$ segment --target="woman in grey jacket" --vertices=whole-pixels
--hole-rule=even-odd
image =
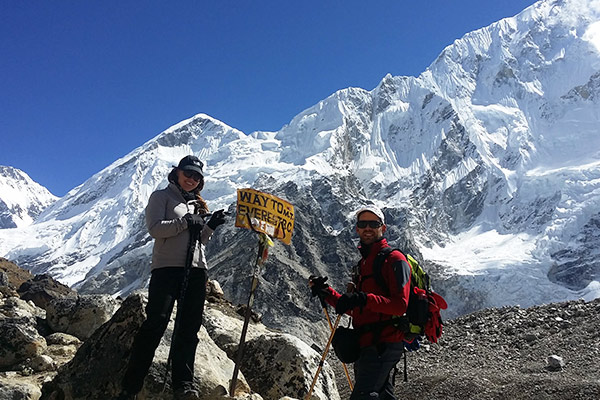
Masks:
[[[150,197],[146,210],[146,224],[150,234],[155,240],[152,254],[151,277],[148,291],[147,318],[136,335],[127,369],[122,382],[123,391],[117,399],[133,399],[142,388],[144,379],[152,362],[155,351],[165,331],[176,300],[178,304],[176,319],[176,333],[171,344],[172,383],[175,399],[198,399],[198,394],[193,384],[195,352],[198,342],[197,334],[201,325],[206,291],[207,269],[204,248],[215,229],[225,221],[223,210],[215,211],[205,225],[203,214],[208,214],[208,206],[199,194],[204,185],[203,164],[196,156],[185,156],[168,176],[169,184],[165,189],[155,191]],[[193,253],[188,256],[191,235],[199,242]],[[192,263],[186,276],[186,261]],[[182,299],[182,282],[187,281]]]

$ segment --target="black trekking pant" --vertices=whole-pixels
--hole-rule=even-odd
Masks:
[[[394,367],[401,359],[403,352],[403,342],[397,342],[395,343],[383,343],[378,346],[369,346],[361,349],[360,358],[354,363],[355,379],[356,380],[350,400],[396,400],[393,385],[390,379],[390,374]]]
[[[172,370],[172,386],[176,389],[193,382],[195,354],[198,341],[197,334],[201,326],[206,292],[207,273],[205,269],[190,268],[188,283],[182,305],[179,300],[184,273],[184,268],[178,267],[166,267],[152,271],[148,295],[148,303],[146,307],[147,316],[135,337],[127,369],[122,382],[123,389],[130,393],[138,393],[143,386],[144,381],[153,360],[155,352],[166,329],[176,300],[178,301],[178,308],[176,318],[177,329],[174,339],[171,344]]]

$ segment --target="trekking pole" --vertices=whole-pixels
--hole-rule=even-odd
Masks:
[[[184,274],[181,285],[180,292],[177,302],[177,306],[178,310],[182,310],[189,280],[189,277],[193,262],[193,259],[196,248],[203,225],[202,227],[195,229],[188,228],[190,233],[184,269]],[[172,359],[172,354],[173,344],[175,341],[180,324],[181,314],[177,312],[174,325],[166,366],[163,387],[163,393],[166,388],[168,374],[171,367]],[[211,213],[200,214],[203,219],[212,215]],[[196,206],[196,203],[191,201],[187,203]]]
[[[334,330],[326,305],[324,299],[323,300],[320,296],[321,303],[323,307],[323,309],[331,331],[333,332]],[[342,364],[351,392],[353,390],[353,386],[352,381],[350,377],[349,372],[345,363],[343,361]]]
[[[404,382],[408,382],[407,373],[407,354],[406,349],[403,344],[403,349],[404,367]]]
[[[329,351],[332,340],[336,330],[341,320],[342,314],[337,316],[337,317],[331,331],[329,338],[324,351],[322,355],[316,372],[305,400],[310,400],[315,385],[326,358]]]
[[[192,267],[194,254],[201,230],[201,229],[188,229],[190,234],[189,238],[185,264],[184,269],[184,274],[182,280],[179,297],[178,296],[177,304],[178,310],[182,310],[185,296],[189,280],[190,271]],[[170,344],[163,384],[163,393],[166,388],[169,369],[171,368],[173,343],[175,342],[180,324],[181,313],[177,312]],[[203,218],[212,214],[202,214]]]
[[[245,313],[244,321],[239,344],[232,378],[229,389],[229,395],[234,398],[235,394],[235,389],[245,346],[245,338],[248,329],[251,312],[251,308],[253,304],[255,293],[258,283],[260,268],[264,263],[268,255],[268,247],[273,245],[273,243],[267,235],[261,232],[256,231],[252,225],[251,220],[250,225],[255,232],[259,233],[259,244],[258,253],[253,270],[250,293],[247,303],[247,307]],[[249,221],[250,217],[247,213]]]

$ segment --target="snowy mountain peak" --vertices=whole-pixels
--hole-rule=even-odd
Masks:
[[[564,0],[538,2],[524,12],[468,34],[454,42],[418,77],[385,76],[375,89],[344,88],[300,113],[278,132],[254,132],[248,135],[202,113],[180,122],[91,177],[47,209],[32,225],[0,237],[0,253],[35,272],[46,272],[82,290],[125,293],[146,283],[152,241],[144,226],[143,211],[151,192],[166,185],[166,176],[181,157],[193,153],[206,162],[206,183],[203,195],[213,209],[233,206],[238,188],[253,187],[277,194],[294,204],[297,220],[291,247],[282,252],[275,249],[264,278],[262,311],[275,322],[282,311],[305,316],[312,314],[299,286],[311,272],[329,276],[334,283],[347,278],[343,266],[355,262],[351,215],[358,206],[371,200],[385,209],[389,241],[419,254],[438,275],[437,290],[444,294],[455,314],[483,307],[519,303],[523,305],[581,297],[592,298],[600,295],[600,269],[596,261],[600,244],[600,138],[598,134],[600,90],[599,1]],[[225,225],[207,247],[215,276],[234,301],[244,301],[240,270],[247,262],[239,249],[250,246],[248,237]],[[284,290],[291,300],[272,307],[269,290]]]
[[[52,194],[44,187],[34,181],[24,172],[16,168],[5,166],[0,166],[0,229],[5,228],[12,228],[23,227],[31,224],[45,208],[55,202],[58,198]]]

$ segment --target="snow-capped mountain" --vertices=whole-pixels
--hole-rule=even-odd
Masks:
[[[207,162],[204,195],[212,209],[235,206],[237,188],[253,187],[282,197],[296,206],[296,223],[291,246],[275,245],[266,263],[255,305],[269,324],[294,333],[306,331],[305,321],[319,318],[320,308],[307,296],[306,279],[311,274],[328,275],[334,285],[341,287],[358,255],[354,248],[353,211],[370,200],[385,209],[389,241],[418,256],[434,276],[435,287],[450,303],[449,316],[484,307],[511,304],[527,305],[583,297],[600,297],[600,265],[597,261],[600,227],[600,2],[596,0],[540,1],[515,16],[470,33],[448,46],[420,77],[385,77],[374,90],[350,88],[339,91],[298,115],[280,131],[245,134],[203,114],[177,124],[98,173],[45,210],[30,227],[0,231],[0,254],[35,273],[47,272],[82,291],[125,293],[147,283],[152,242],[144,227],[143,211],[151,191],[165,186],[167,174],[183,155],[194,153]],[[245,303],[256,243],[253,233],[228,225],[220,227],[208,247],[211,276],[219,280],[231,300]]]
[[[47,189],[31,179],[26,173],[18,169],[7,166],[0,166],[0,229],[22,227],[31,224],[40,213],[47,207],[59,198],[50,193]]]

